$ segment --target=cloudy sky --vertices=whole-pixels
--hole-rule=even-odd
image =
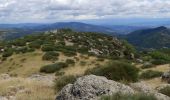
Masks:
[[[66,21],[83,20],[94,19],[98,19],[119,18],[170,18],[170,0],[0,0],[0,23],[8,23],[35,22],[49,22]]]

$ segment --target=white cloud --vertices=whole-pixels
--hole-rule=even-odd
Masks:
[[[0,0],[0,22],[4,23],[7,22],[43,22],[41,21],[48,22],[64,20],[75,20],[90,19],[111,18],[122,17],[120,18],[133,17],[170,17],[170,0]]]

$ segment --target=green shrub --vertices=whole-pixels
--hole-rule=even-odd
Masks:
[[[3,52],[2,57],[9,57],[13,55],[13,50],[7,50]]]
[[[29,48],[28,47],[27,52],[34,52],[36,50],[33,48]]]
[[[42,42],[40,41],[33,41],[35,42],[31,42],[28,46],[31,48],[40,49],[42,44]]]
[[[151,52],[150,55],[151,55],[153,59],[160,59],[168,61],[170,61],[170,56],[165,53],[158,51],[153,51],[155,52]]]
[[[147,56],[142,57],[142,60],[145,61],[149,61],[153,58],[152,57],[147,55]]]
[[[49,51],[55,51],[55,46],[54,45],[46,44],[47,45],[43,45],[41,49],[41,50],[46,52]]]
[[[102,58],[98,58],[97,61],[100,61],[102,62],[106,59]]]
[[[66,62],[69,66],[69,64],[74,65],[75,63],[75,61],[71,59],[67,59]]]
[[[68,67],[68,65],[67,64],[62,62],[58,62],[58,63],[47,65],[40,68],[40,72],[49,73],[53,73],[57,71],[58,71],[63,68]]]
[[[160,65],[170,63],[170,61],[163,60],[161,59],[156,59],[158,60],[154,60],[153,59],[152,64],[156,65]]]
[[[170,97],[170,86],[167,86],[165,87],[158,91],[161,93]]]
[[[74,83],[76,80],[77,76],[68,75],[70,76],[65,76],[59,77],[59,78],[55,80],[55,84],[54,87],[56,91],[60,91],[63,87],[70,83]]]
[[[72,51],[61,51],[65,54],[64,55],[69,57],[76,56],[78,54],[76,52]]]
[[[18,54],[19,53],[24,53],[31,52],[35,51],[35,49],[26,47],[26,46],[18,48],[14,51]]]
[[[154,95],[141,94],[143,93],[135,94],[131,95],[133,94],[125,94],[115,93],[117,94],[113,94],[112,96],[103,96],[102,95],[101,100],[157,100],[156,97],[152,96]]]
[[[60,46],[65,46],[65,41],[61,41],[56,44]]]
[[[43,56],[42,59],[45,60],[49,60],[54,61],[58,59],[59,53],[52,51],[48,51],[50,52],[46,52]]]
[[[17,39],[13,41],[12,44],[16,46],[25,46],[26,45],[26,41],[23,39]]]
[[[88,54],[88,48],[84,47],[80,47],[82,48],[78,48],[78,52],[84,54]]]
[[[141,73],[140,78],[143,79],[149,79],[157,77],[159,77],[164,73],[157,71],[148,70],[146,71]]]
[[[108,78],[109,79],[111,79],[117,81],[125,80],[129,82],[134,82],[138,80],[138,75],[139,69],[138,69],[134,66],[128,63],[117,61],[113,61],[111,62],[110,62],[103,66],[92,68],[94,69],[90,69],[86,71],[86,74],[92,74],[100,76],[104,76]]]

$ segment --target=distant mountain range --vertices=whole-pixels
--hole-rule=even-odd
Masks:
[[[58,22],[60,23],[46,24],[29,24],[31,23],[25,24],[0,24],[0,39],[13,39],[25,36],[26,35],[38,33],[47,31],[59,29],[64,28],[70,28],[76,31],[83,32],[98,32],[102,33],[115,34],[115,32],[111,29],[106,27],[95,25],[88,24],[76,22]]]
[[[0,24],[0,30],[1,36],[0,34],[0,39],[13,39],[24,36],[30,34],[40,33],[41,32],[53,30],[64,28],[70,28],[74,30],[74,31],[83,32],[95,32],[104,33],[112,35],[125,34],[127,34],[133,31],[140,29],[145,29],[146,27],[131,26],[127,26],[107,25],[95,25],[89,24],[78,22],[57,22],[59,23],[47,24],[36,24],[32,23],[18,24]]]
[[[144,29],[146,29],[150,27],[142,26],[132,26],[118,25],[105,25],[105,27],[107,27],[113,30],[119,34],[124,35],[124,34],[128,34],[134,31]]]
[[[122,38],[126,39],[132,44],[138,48],[141,49],[155,48],[170,47],[170,29],[167,29],[169,28],[163,26],[155,28],[149,28],[145,26],[131,26],[113,25],[95,25],[77,22],[57,22],[59,23],[47,24],[36,24],[32,23],[18,24],[0,24],[0,40],[9,40],[14,39],[25,36],[26,35],[39,33],[63,28],[70,28],[74,30],[74,31],[83,32],[93,32],[104,33],[116,36],[120,36],[120,38]]]
[[[126,39],[131,43],[138,48],[142,49],[149,48],[154,48],[159,49],[164,47],[165,48],[170,48],[170,29],[167,28],[163,26],[160,27],[147,29],[135,31],[125,36]]]

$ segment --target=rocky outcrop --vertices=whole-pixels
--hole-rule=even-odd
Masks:
[[[87,75],[89,76],[84,76],[80,78],[78,78],[76,82],[73,84],[69,84],[64,87],[60,92],[58,96],[57,95],[56,100],[99,100],[102,95],[110,95],[120,92],[118,93],[126,94],[143,93],[153,95],[159,100],[170,100],[170,97],[167,96],[163,94],[156,92],[158,91],[153,89],[147,85],[144,84],[146,83],[140,82],[136,83],[132,83],[128,86],[114,81],[113,80],[109,80],[104,77],[92,75]]]
[[[123,93],[127,93],[133,94],[134,92],[134,90],[128,86],[122,84],[111,80],[109,80],[104,77],[92,75],[88,75],[77,79],[77,81],[73,84],[69,84],[64,87],[59,94],[56,99],[57,100],[96,100],[102,95],[110,95],[118,92]]]
[[[133,83],[129,85],[134,89],[139,92],[143,92],[144,93],[153,95],[159,100],[170,100],[170,97],[167,96],[163,94],[159,93],[158,92],[147,85],[144,83],[141,82],[137,83]]]

